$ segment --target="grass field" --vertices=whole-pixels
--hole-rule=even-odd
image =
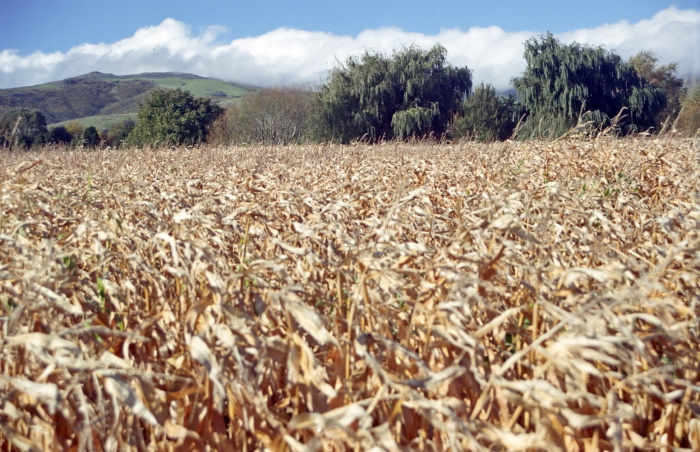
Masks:
[[[2,154],[0,162],[0,450],[288,450],[504,450],[588,451],[599,450],[700,450],[700,168],[698,143],[680,139],[614,140],[476,144],[219,148]]]
[[[130,120],[136,121],[138,114],[136,113],[127,113],[123,114],[99,115],[76,119],[53,124],[49,127],[65,126],[64,127],[73,122],[80,124],[81,127],[86,128],[90,126],[94,127],[99,131],[104,131],[123,121]]]
[[[148,80],[153,82],[164,88],[171,89],[181,89],[191,92],[195,97],[232,98],[236,98],[243,97],[253,91],[253,88],[249,89],[243,86],[223,81],[209,79],[189,78],[179,78],[175,77],[165,78],[149,78],[147,77],[143,80]]]

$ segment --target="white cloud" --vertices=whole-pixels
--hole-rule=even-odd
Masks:
[[[659,12],[650,19],[643,20],[632,24],[625,21],[613,24],[608,24],[592,29],[582,29],[562,34],[558,36],[563,42],[568,43],[574,41],[591,45],[602,45],[625,58],[629,58],[640,50],[651,50],[659,58],[661,64],[677,62],[679,66],[678,71],[680,75],[700,74],[700,10],[680,10],[675,7],[670,7]]]
[[[518,76],[526,66],[523,57],[523,42],[541,33],[533,31],[507,32],[496,26],[482,28],[474,27],[467,30],[445,29],[434,35],[409,32],[394,28],[367,30],[354,37],[292,29],[278,29],[264,34],[223,43],[216,40],[226,30],[221,26],[213,26],[196,35],[187,24],[168,18],[158,25],[140,29],[132,36],[114,43],[84,44],[63,52],[47,54],[39,52],[24,56],[10,49],[0,51],[0,88],[31,85],[96,71],[120,74],[167,71],[189,72],[222,79],[264,86],[291,83],[316,83],[323,80],[328,70],[351,55],[359,55],[366,49],[385,53],[414,44],[426,49],[438,42],[448,49],[450,63],[473,69],[475,83],[484,82],[493,83],[499,90],[508,89],[512,77]],[[651,50],[661,59],[661,63],[678,62],[680,75],[700,72],[700,11],[669,7],[649,19],[634,23],[624,21],[589,29],[581,29],[557,35],[565,44],[574,41],[591,45],[602,45],[626,58],[641,50]]]

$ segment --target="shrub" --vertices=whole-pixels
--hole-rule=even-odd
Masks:
[[[56,144],[63,145],[68,144],[72,141],[74,137],[68,131],[65,126],[56,126],[51,129],[50,134],[50,142]]]
[[[160,89],[155,91],[148,96],[139,111],[135,128],[129,135],[129,143],[135,145],[167,145],[196,144],[205,141],[211,125],[223,111],[219,106],[213,105],[209,99],[195,98],[189,91]]]

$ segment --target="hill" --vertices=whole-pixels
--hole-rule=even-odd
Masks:
[[[96,72],[40,85],[0,90],[0,114],[15,108],[25,108],[38,110],[42,112],[50,124],[91,117],[108,116],[122,118],[126,115],[136,115],[140,104],[148,93],[159,88],[175,89],[179,88],[190,91],[194,96],[212,98],[216,103],[225,104],[256,90],[256,88],[185,73],[146,73],[121,76]],[[104,118],[108,123],[110,118]]]

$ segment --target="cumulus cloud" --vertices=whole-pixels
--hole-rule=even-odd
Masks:
[[[445,29],[434,35],[409,32],[395,28],[367,30],[354,37],[323,32],[281,28],[258,36],[221,42],[217,39],[227,30],[220,26],[213,26],[196,35],[188,25],[173,19],[167,19],[158,25],[140,29],[132,36],[114,43],[84,44],[63,52],[22,55],[11,49],[0,50],[0,88],[32,85],[96,71],[118,74],[170,71],[187,72],[233,81],[263,86],[322,82],[330,69],[352,55],[359,55],[366,50],[388,53],[405,46],[416,45],[426,49],[438,42],[447,48],[451,64],[472,68],[475,83],[484,82],[491,83],[501,90],[509,89],[511,78],[517,76],[524,70],[523,43],[542,31],[507,32],[496,26],[471,28],[467,30]],[[626,58],[641,50],[651,50],[661,59],[661,63],[678,62],[680,75],[700,73],[700,11],[670,7],[645,20],[635,23],[624,21],[588,29],[573,30],[556,36],[564,43],[576,42],[592,45],[602,45]]]
[[[677,62],[680,75],[700,74],[700,10],[680,10],[672,6],[659,12],[650,19],[642,20],[636,23],[630,23],[626,21],[613,24],[608,24],[592,29],[582,29],[562,34],[558,36],[562,41],[568,43],[574,41],[591,45],[601,45],[627,58],[642,50],[652,50],[656,56],[660,58],[662,64]]]

